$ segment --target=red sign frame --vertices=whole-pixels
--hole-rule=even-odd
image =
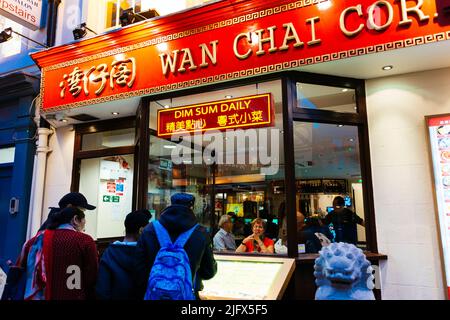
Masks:
[[[157,117],[157,133],[158,137],[171,136],[175,134],[187,134],[210,131],[214,130],[223,131],[236,128],[243,129],[273,126],[274,122],[274,116],[273,99],[271,93],[248,96],[178,107],[158,110]]]
[[[415,11],[413,1],[388,0],[384,1],[360,0],[332,1],[331,7],[327,8],[323,5],[328,0],[309,0],[295,1],[235,0],[217,2],[184,12],[144,22],[93,38],[32,54],[34,60],[42,70],[41,81],[41,107],[44,112],[51,112],[121,99],[161,93],[278,71],[296,69],[302,66],[441,41],[450,39],[449,22],[444,20],[444,14],[438,13],[435,1],[427,1]],[[136,72],[120,77],[115,63],[134,59]],[[167,62],[170,56],[173,67]],[[131,64],[126,67],[129,72],[132,68]],[[81,71],[77,76],[76,68]]]

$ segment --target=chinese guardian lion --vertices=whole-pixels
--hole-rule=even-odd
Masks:
[[[373,269],[361,249],[352,244],[344,243],[333,243],[325,247],[319,252],[320,256],[315,260],[314,273],[316,280],[317,289],[315,299],[318,300],[375,300],[373,292],[374,282]]]

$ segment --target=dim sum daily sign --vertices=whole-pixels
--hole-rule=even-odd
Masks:
[[[223,131],[229,129],[234,129],[238,128],[242,129],[272,126],[274,120],[272,95],[268,92],[267,94],[255,95],[191,105],[167,109],[158,110],[157,123],[157,133],[159,137],[167,136],[171,136],[175,134],[184,134],[197,133],[214,130]]]

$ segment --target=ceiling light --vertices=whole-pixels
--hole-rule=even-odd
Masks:
[[[167,109],[171,106],[168,105],[164,105],[164,108]]]
[[[342,92],[347,92],[348,90],[349,89],[346,88],[342,89]]]
[[[66,119],[62,119],[59,121],[66,123],[69,121]]]
[[[338,125],[336,126],[338,127],[343,127],[345,125],[340,124]]]
[[[385,65],[387,66],[383,66],[382,69],[382,70],[387,71],[394,69],[393,68],[393,66],[391,65]]]
[[[164,148],[169,149],[173,149],[177,147],[174,145],[164,145]]]
[[[352,138],[349,139],[350,142],[354,142],[354,139]]]
[[[230,99],[234,97],[231,95],[226,95],[225,97],[226,99]]]
[[[121,113],[117,112],[113,112],[110,114],[115,115],[119,115]]]

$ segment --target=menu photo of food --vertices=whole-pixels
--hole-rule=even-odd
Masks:
[[[450,177],[443,177],[442,179],[442,183],[445,188],[448,189],[450,186]]]
[[[441,151],[441,159],[445,162],[450,162],[450,150],[443,150],[445,151]]]
[[[450,189],[448,190],[444,190],[444,198],[446,202],[450,202]]]
[[[450,176],[450,164],[443,164],[441,168],[441,176]]]
[[[450,133],[450,125],[442,125],[437,128],[437,132],[439,136],[440,134],[441,136],[445,135],[449,135]]]
[[[438,140],[438,145],[440,150],[443,150],[450,149],[450,137],[444,137],[446,138],[442,138]]]

